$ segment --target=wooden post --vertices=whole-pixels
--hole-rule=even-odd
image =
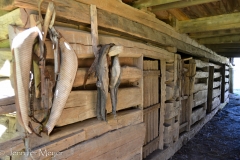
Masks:
[[[163,149],[163,143],[164,122],[165,108],[166,92],[166,83],[165,85],[166,77],[166,62],[165,60],[161,60],[160,62],[161,78],[160,87],[161,85],[161,96],[160,100],[161,104],[160,110],[160,114],[159,131],[159,149]]]
[[[213,98],[212,100],[213,92],[213,88],[214,74],[214,66],[209,66],[209,70],[208,85],[208,90],[207,105],[207,113],[211,113],[212,107],[212,102]]]
[[[225,73],[226,69],[225,71],[226,66],[227,65],[223,64],[221,70],[221,74],[222,78],[220,79],[222,79],[221,84],[221,103],[224,103],[225,99],[225,76],[226,78]]]
[[[196,63],[194,59],[190,59],[192,60],[189,60],[189,71],[188,75],[190,80],[189,83],[189,96],[187,104],[188,109],[187,110],[187,114],[186,112],[187,116],[188,122],[187,128],[187,131],[190,131],[191,123],[192,108],[193,106],[193,99],[194,85],[195,81],[196,67]]]
[[[97,16],[97,12],[96,5],[90,5],[91,22],[91,32],[92,42],[93,52],[95,56],[96,57],[97,57],[98,49],[97,47],[99,43],[98,34],[98,27]]]
[[[234,86],[233,81],[234,73],[234,69],[231,67],[229,67],[229,93],[233,93]]]

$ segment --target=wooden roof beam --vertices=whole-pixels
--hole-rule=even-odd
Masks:
[[[230,58],[235,57],[240,57],[240,53],[217,53],[220,55],[226,57],[232,57]]]
[[[173,9],[179,8],[183,8],[196,5],[207,3],[218,1],[220,0],[194,0],[192,1],[179,1],[170,3],[162,4],[155,6],[152,7],[152,11],[154,12],[155,11],[159,11]]]
[[[197,39],[197,41],[201,44],[217,44],[232,43],[240,43],[240,35],[229,35],[231,36],[227,36],[213,37],[207,38]]]
[[[201,18],[183,21],[179,21],[177,24],[177,29],[178,27],[179,32],[184,33],[189,33],[204,32],[221,30],[232,29],[240,28],[240,14],[239,12],[237,13],[227,14],[216,16]]]
[[[180,1],[182,0],[138,0],[133,3],[133,7],[140,8],[150,7],[153,6],[166,4]]]
[[[240,50],[240,43],[227,43],[225,44],[211,44],[205,45],[206,47],[211,49],[214,50],[220,48],[226,48],[224,49],[231,48],[239,48]]]
[[[230,35],[240,34],[240,28],[236,29],[231,29],[223,30],[213,31],[203,32],[191,33],[188,35],[192,38],[197,39],[211,37],[216,37]]]

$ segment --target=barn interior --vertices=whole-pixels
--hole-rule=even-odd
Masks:
[[[240,93],[239,79],[240,35],[240,0],[100,0],[0,0],[0,159],[6,160],[31,159],[132,159],[184,159],[190,149],[199,146],[191,141],[188,148],[183,146],[195,136],[203,131],[212,133],[206,129],[207,124],[218,125],[209,121],[216,119],[220,121],[224,109],[238,104],[238,97],[236,93]],[[45,130],[54,113],[60,114],[53,123],[52,130]],[[116,87],[113,93],[111,86],[115,71],[119,72]],[[38,36],[27,43],[27,34],[32,29]],[[99,87],[100,80],[107,84],[107,89]],[[57,102],[57,94],[62,95],[61,102]],[[100,106],[104,106],[104,112],[99,111]],[[21,84],[28,78],[27,85]],[[195,159],[194,154],[187,159]],[[102,52],[108,54],[101,58]],[[119,63],[118,70],[113,67]],[[30,55],[24,59],[28,51]],[[62,80],[70,81],[62,84]],[[98,110],[101,115],[99,119]]]

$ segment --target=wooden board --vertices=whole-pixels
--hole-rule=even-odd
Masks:
[[[214,74],[214,78],[218,78],[221,77],[221,73],[219,72],[215,72]]]
[[[208,90],[202,90],[204,91],[200,91],[194,94],[193,97],[194,103],[193,107],[195,107],[204,103],[207,102],[207,98]]]
[[[158,137],[156,138],[152,141],[144,146],[143,147],[143,152],[142,150],[143,156],[143,158],[145,158],[149,155],[154,151],[157,149],[158,149],[159,143],[159,138]]]
[[[220,97],[215,97],[212,101],[211,111],[212,110],[213,110],[220,105],[221,101],[220,103]]]
[[[213,89],[213,94],[212,98],[214,98],[220,95],[221,93],[221,91],[218,87],[217,89]]]
[[[196,78],[208,78],[208,72],[197,71],[195,77]]]
[[[43,145],[33,149],[33,151],[39,152],[39,150],[43,150],[44,151],[45,149],[50,152],[58,152],[67,149],[72,146],[79,143],[93,138],[101,135],[110,131],[126,127],[126,126],[138,124],[142,122],[142,118],[143,114],[141,110],[137,109],[133,109],[133,110],[124,111],[119,113],[117,117],[113,118],[115,117],[112,115],[108,115],[108,122],[100,121],[99,122],[96,118],[63,127],[57,128],[55,128],[53,132],[50,136],[50,142],[47,143]],[[34,155],[34,159],[42,158],[41,154],[38,154]],[[41,137],[37,139],[41,140]]]
[[[225,91],[229,90],[229,83],[225,83]]]
[[[56,125],[61,126],[73,123],[87,119],[91,118],[96,117],[96,109],[97,91],[72,91],[70,94],[64,109],[59,120]],[[134,88],[123,88],[118,90],[118,100],[117,109],[118,111],[124,109],[131,107],[137,106],[141,104],[142,100],[141,92],[140,88],[136,87]],[[110,99],[110,94],[107,99],[107,103],[106,108],[108,114],[112,111],[112,107]]]
[[[169,126],[165,126],[164,129],[164,146],[166,147],[170,146],[170,145],[178,140],[179,134],[179,121],[175,122],[174,123],[174,124]]]
[[[65,158],[72,159],[114,159],[114,157],[118,157],[120,158],[125,156],[134,151],[138,147],[143,145],[144,138],[145,134],[145,127],[143,123],[135,125],[131,126],[130,126],[110,132],[96,138],[86,141],[68,149],[64,151],[63,151],[61,156],[57,157],[57,159],[61,159]]]
[[[159,127],[158,122],[159,116],[159,112],[160,104],[158,104],[143,110],[144,115],[143,117],[146,128],[146,133],[144,145],[148,144],[150,142],[156,138],[158,137],[159,133],[158,134]]]
[[[164,125],[164,121],[165,109],[166,93],[166,83],[165,85],[166,79],[166,61],[162,60],[160,62],[161,76],[160,87],[161,91],[160,89],[161,96],[160,100],[161,104],[160,112],[159,127],[159,149],[163,149],[164,144],[163,143]]]
[[[216,88],[220,86],[221,84],[221,82],[219,81],[215,81],[217,82],[213,82],[213,88]]]
[[[168,120],[174,118],[175,116],[179,115],[180,107],[180,103],[181,102],[177,101],[174,103],[165,103],[165,113],[164,118]]]
[[[208,86],[206,83],[196,83],[198,84],[194,84],[194,93],[199,92],[197,91],[207,90]]]
[[[206,116],[206,109],[205,111],[204,107],[200,107],[202,108],[198,108],[198,109],[193,111],[191,118],[191,124],[194,124],[195,123]]]
[[[122,66],[121,69],[121,82],[126,82],[130,83],[138,81],[142,76],[142,72],[139,68],[135,67],[126,66]],[[76,87],[83,86],[84,78],[84,77],[88,70],[88,68],[78,68],[73,85],[73,87]],[[86,85],[91,84],[95,84],[97,81],[97,79],[93,73],[88,79],[86,83]],[[53,76],[54,78],[54,67],[52,66],[48,66],[45,68],[47,68],[52,78]]]
[[[195,60],[197,69],[198,68],[202,68],[207,67],[210,65],[208,64],[210,63],[206,62],[200,60]]]

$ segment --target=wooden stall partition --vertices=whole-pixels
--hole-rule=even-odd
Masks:
[[[176,141],[178,140],[179,134],[179,124],[180,118],[181,102],[182,98],[181,83],[181,75],[182,71],[181,56],[177,54],[175,54],[173,62],[169,61],[167,62],[166,66],[166,73],[169,73],[169,75],[172,75],[172,78],[167,78],[165,84],[166,82],[166,97],[165,106],[164,125],[164,147],[168,147]]]
[[[157,60],[144,60],[143,63],[143,92],[143,105],[144,111],[143,109],[144,115],[144,122],[146,126],[146,133],[145,140],[143,148],[143,158],[145,158],[159,147],[159,110],[160,106],[159,99],[159,78],[160,74],[159,65],[159,61]]]

